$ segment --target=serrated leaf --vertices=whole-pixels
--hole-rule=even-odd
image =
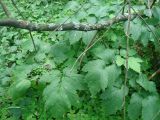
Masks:
[[[120,80],[118,78],[121,72],[121,70],[114,64],[107,66],[105,69],[107,73],[108,79],[108,87],[112,86],[113,84],[114,86],[114,82],[117,80]]]
[[[146,75],[141,74],[140,76],[139,74],[139,77],[136,81],[137,83],[147,91],[152,92],[156,92],[156,86],[154,82],[148,80]]]
[[[102,100],[102,104],[105,109],[106,114],[109,115],[114,114],[119,110],[121,110],[123,103],[124,87],[120,88],[121,89],[114,87],[110,87],[112,88],[109,88],[103,93],[101,97],[103,101]],[[128,92],[128,89],[126,87],[126,92],[125,96]]]
[[[136,23],[131,22],[131,26],[130,29],[131,37],[134,38],[132,39],[136,41],[137,40],[140,38],[142,25],[141,26],[141,21],[138,21],[137,19]]]
[[[13,71],[12,75],[13,73],[13,77],[11,77],[17,81],[20,80],[21,82],[21,80],[26,78],[27,77],[27,73],[28,75],[32,70],[35,66],[36,68],[36,64],[29,65],[27,64],[23,64],[21,65],[17,65]]]
[[[50,111],[56,118],[58,118],[62,117],[64,113],[68,111],[71,107],[72,105],[77,106],[79,103],[78,96],[76,90],[80,89],[80,83],[79,78],[74,75],[75,76],[69,75],[65,76],[63,76],[56,79],[52,80],[51,84],[47,86],[44,90],[43,94],[45,102],[46,109]]]
[[[83,68],[82,70],[86,72],[87,72],[90,71],[88,72],[96,71],[98,69],[104,69],[105,67],[105,62],[102,60],[98,59],[98,60],[89,61]]]
[[[108,81],[107,72],[105,70],[105,65],[104,61],[100,60],[93,60],[95,61],[91,61],[86,64],[83,68],[83,72],[84,71],[89,73],[85,76],[85,80],[89,87],[91,94],[94,95],[102,89],[103,90],[107,87]]]
[[[160,113],[159,115],[160,111],[160,101],[159,97],[155,96],[150,96],[146,98],[142,101],[142,119],[145,120],[159,120],[160,118]]]
[[[88,72],[86,76],[85,75],[85,80],[88,85],[90,91],[93,96],[97,94],[100,90],[105,90],[105,88],[107,88],[109,82],[109,85],[112,85],[116,79],[119,75],[120,73],[116,66],[114,65],[106,66],[104,61],[102,60],[94,60],[89,62],[83,67],[83,71]]]
[[[130,119],[131,120],[136,120],[140,117],[142,109],[142,102],[143,98],[138,94],[137,93],[133,93],[131,97],[129,106],[128,107],[128,115]]]
[[[56,70],[46,73],[44,75],[43,74],[39,80],[39,84],[46,85],[46,82],[47,84],[53,82],[51,81],[59,78],[61,74],[60,71]]]
[[[103,69],[98,69],[98,70],[91,72],[90,72],[85,76],[85,80],[88,85],[90,91],[93,96],[102,89],[104,91],[108,84],[108,79],[107,72]]]
[[[95,55],[96,56],[101,59],[105,61],[106,64],[112,63],[115,57],[115,51],[111,49],[101,49],[101,50],[97,48],[98,49],[93,50],[93,52]]]
[[[54,44],[51,50],[50,55],[53,56],[55,62],[59,64],[63,62],[68,58],[72,56],[73,56],[74,53],[75,52],[70,49],[70,46],[69,46],[64,42],[61,42]]]
[[[128,60],[128,67],[135,71],[136,72],[140,73],[141,71],[141,67],[140,69],[141,65],[140,67],[140,62],[142,62],[142,60],[138,58],[133,57],[129,57]]]

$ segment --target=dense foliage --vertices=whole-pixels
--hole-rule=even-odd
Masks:
[[[142,17],[138,16],[130,22],[129,51],[126,51],[126,40],[127,21],[120,22],[100,31],[64,31],[42,32],[32,32],[33,37],[36,45],[36,50],[35,50],[31,39],[27,30],[18,29],[6,27],[0,27],[0,114],[0,120],[50,120],[54,119],[59,120],[63,119],[74,120],[119,120],[123,119],[124,114],[123,110],[125,105],[126,120],[160,120],[160,99],[159,95],[160,83],[160,78],[158,74],[153,75],[160,67],[160,26],[160,10],[159,3],[156,3],[151,10],[146,8],[146,1],[139,0],[131,3],[132,8],[131,12],[135,14],[135,10],[144,16]],[[77,0],[73,1],[61,0],[16,0],[16,4],[26,20],[39,23],[64,23],[74,22],[80,23],[100,23],[110,19],[123,12],[120,11],[124,5],[123,1],[117,0]],[[9,0],[4,2],[13,16],[18,19],[24,19],[17,11]],[[127,85],[125,85],[126,60],[128,58],[128,72]],[[0,12],[1,19],[7,18],[1,7]],[[130,55],[126,58],[126,52]],[[124,12],[127,12],[127,5]]]

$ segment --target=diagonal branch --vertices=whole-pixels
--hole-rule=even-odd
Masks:
[[[15,2],[13,1],[15,0],[11,0],[12,3],[15,8],[20,16],[24,19],[25,19],[25,18],[18,8]],[[31,38],[33,45],[33,46],[36,52],[36,46],[34,41],[33,36],[30,30],[29,29],[29,34]]]
[[[64,31],[71,30],[84,31],[101,30],[107,28],[109,26],[119,22],[126,21],[128,19],[128,15],[121,15],[117,17],[107,21],[103,23],[92,24],[84,23],[76,23],[70,22],[72,23],[58,24],[51,23],[49,24],[42,24],[32,23],[27,21],[11,19],[0,20],[0,26],[11,27],[19,28],[28,30],[33,31]],[[133,14],[131,17],[133,19],[138,15]],[[59,27],[58,29],[56,28]]]
[[[0,0],[0,4],[1,4],[3,10],[7,16],[7,17],[11,17],[11,14],[8,10],[6,6],[2,1],[3,0]]]

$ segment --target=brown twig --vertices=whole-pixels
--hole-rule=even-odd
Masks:
[[[86,47],[84,51],[88,52],[86,50],[93,44],[96,38],[98,32],[96,31],[95,35],[93,37],[90,41],[88,45]],[[81,62],[79,62],[81,66],[81,64],[83,59],[86,54],[85,52],[82,57],[81,55],[81,57],[79,61]]]
[[[118,11],[118,12],[116,16],[111,20],[109,21],[115,21],[117,22],[111,22],[112,24],[109,24],[108,29],[104,32],[102,36],[100,37],[90,45],[88,45],[90,46],[86,48],[78,57],[74,63],[70,71],[70,73],[71,73],[74,67],[80,58],[85,55],[86,52],[90,49],[98,42],[99,42],[110,29],[111,27],[114,23],[119,23],[117,21],[120,20],[120,17],[117,15],[122,11],[123,7]],[[136,17],[136,16],[133,17],[132,15],[132,19]],[[128,16],[127,17],[128,19]],[[117,20],[117,18],[118,18],[118,19]],[[110,23],[110,22],[109,22],[109,23]]]
[[[156,35],[148,24],[140,14],[131,6],[131,8],[140,19],[142,19],[142,20],[146,25],[147,27],[150,31],[150,33],[151,31],[155,39],[157,39],[159,42],[158,36]]]
[[[25,18],[21,12],[18,8],[15,2],[13,1],[15,0],[11,0],[12,3],[15,8],[20,16],[24,19],[25,19]],[[31,30],[29,30],[29,34],[31,38],[33,46],[36,52],[36,47],[33,36],[31,32]]]
[[[124,96],[123,100],[124,104],[123,109],[123,120],[126,120],[126,99],[125,92],[126,94],[125,90],[127,85],[128,77],[128,60],[129,54],[128,56],[129,52],[129,40],[130,30],[129,32],[130,28],[131,16],[131,5],[130,0],[128,0],[128,13],[129,13],[128,17],[128,21],[126,35],[127,39],[126,40],[126,69],[125,73],[124,88],[124,94],[123,98]]]
[[[124,15],[125,5],[126,7],[127,0],[124,0],[123,4],[122,15]]]
[[[2,1],[3,0],[0,0],[0,5],[1,3],[2,8],[5,13],[7,17],[11,17],[11,14],[8,10],[6,6]]]
[[[149,80],[150,80],[156,76],[156,75],[160,73],[160,68],[152,74],[149,78]]]

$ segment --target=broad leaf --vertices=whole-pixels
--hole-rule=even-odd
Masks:
[[[159,97],[155,96],[150,96],[148,97],[142,101],[142,119],[145,120],[160,120],[160,101]]]
[[[20,97],[24,95],[25,95],[25,94],[30,87],[31,85],[31,81],[27,80],[23,80],[19,81],[16,81],[16,82],[12,84],[11,88],[9,89],[9,93],[11,96],[11,97],[15,99]]]
[[[152,92],[156,92],[156,86],[154,82],[148,80],[146,75],[141,74],[140,76],[139,74],[139,77],[136,81],[137,83],[147,91]]]
[[[123,104],[124,88],[125,87],[119,88],[121,89],[114,87],[110,87],[112,88],[109,88],[103,93],[101,97],[102,97],[102,100],[103,98],[102,104],[105,109],[106,114],[111,115],[111,114],[115,114],[117,111],[122,109]],[[125,95],[128,93],[128,89],[126,87],[125,90],[126,92]]]
[[[47,86],[44,90],[43,94],[45,102],[46,109],[50,111],[50,113],[54,115],[57,119],[58,118],[62,117],[64,113],[68,111],[71,107],[72,105],[76,106],[80,103],[79,102],[78,96],[76,90],[81,89],[81,83],[80,78],[82,78],[78,75],[72,74],[68,75],[70,74],[58,77],[57,75],[57,78],[52,80],[51,84]]]
[[[141,26],[141,21],[137,19],[138,20],[134,20],[134,24],[132,21],[131,23],[130,30],[131,36],[133,39],[135,41],[139,39],[141,34],[142,24]]]
[[[158,19],[159,21],[160,19],[160,7],[158,6],[157,6],[153,8],[153,13],[154,17]]]
[[[39,84],[45,85],[52,82],[53,80],[58,79],[59,79],[59,78],[61,75],[60,71],[56,70],[54,70],[48,73],[45,73],[44,76],[43,74],[39,80]]]
[[[81,39],[82,35],[82,32],[80,31],[71,31],[70,33],[69,31],[69,36],[68,37],[71,45],[72,44],[73,44],[77,42]]]
[[[132,95],[130,101],[130,103],[128,107],[128,115],[130,119],[131,120],[136,120],[140,117],[142,109],[142,101],[143,99],[139,94],[135,93],[133,94]]]
[[[93,38],[94,40],[94,38],[97,33],[96,29],[95,31],[92,31],[84,32],[83,31],[82,40],[86,45],[90,43],[92,40]]]
[[[83,67],[83,71],[88,72],[86,76],[85,75],[85,80],[88,85],[90,91],[93,96],[97,94],[100,90],[103,90],[103,92],[108,85],[112,85],[117,78],[119,76],[120,72],[116,66],[114,65],[106,66],[104,61],[100,60],[95,60],[90,62],[89,62]]]
[[[65,62],[63,61],[72,56],[73,56],[74,52],[75,51],[72,51],[68,45],[64,42],[60,42],[55,44],[54,44],[52,48],[51,49],[50,56],[54,56],[53,57],[56,63],[61,64],[59,63]]]
[[[119,67],[120,66],[125,64],[125,59],[118,55],[117,57],[116,55],[116,63]]]
[[[111,49],[101,49],[101,50],[97,48],[97,50],[96,48],[93,52],[95,55],[96,56],[101,59],[105,61],[106,64],[112,63],[115,57],[115,51]]]
[[[141,71],[141,69],[140,66],[141,68],[140,63],[143,61],[141,59],[133,57],[129,57],[128,62],[128,67],[135,71],[136,72],[140,73]]]

